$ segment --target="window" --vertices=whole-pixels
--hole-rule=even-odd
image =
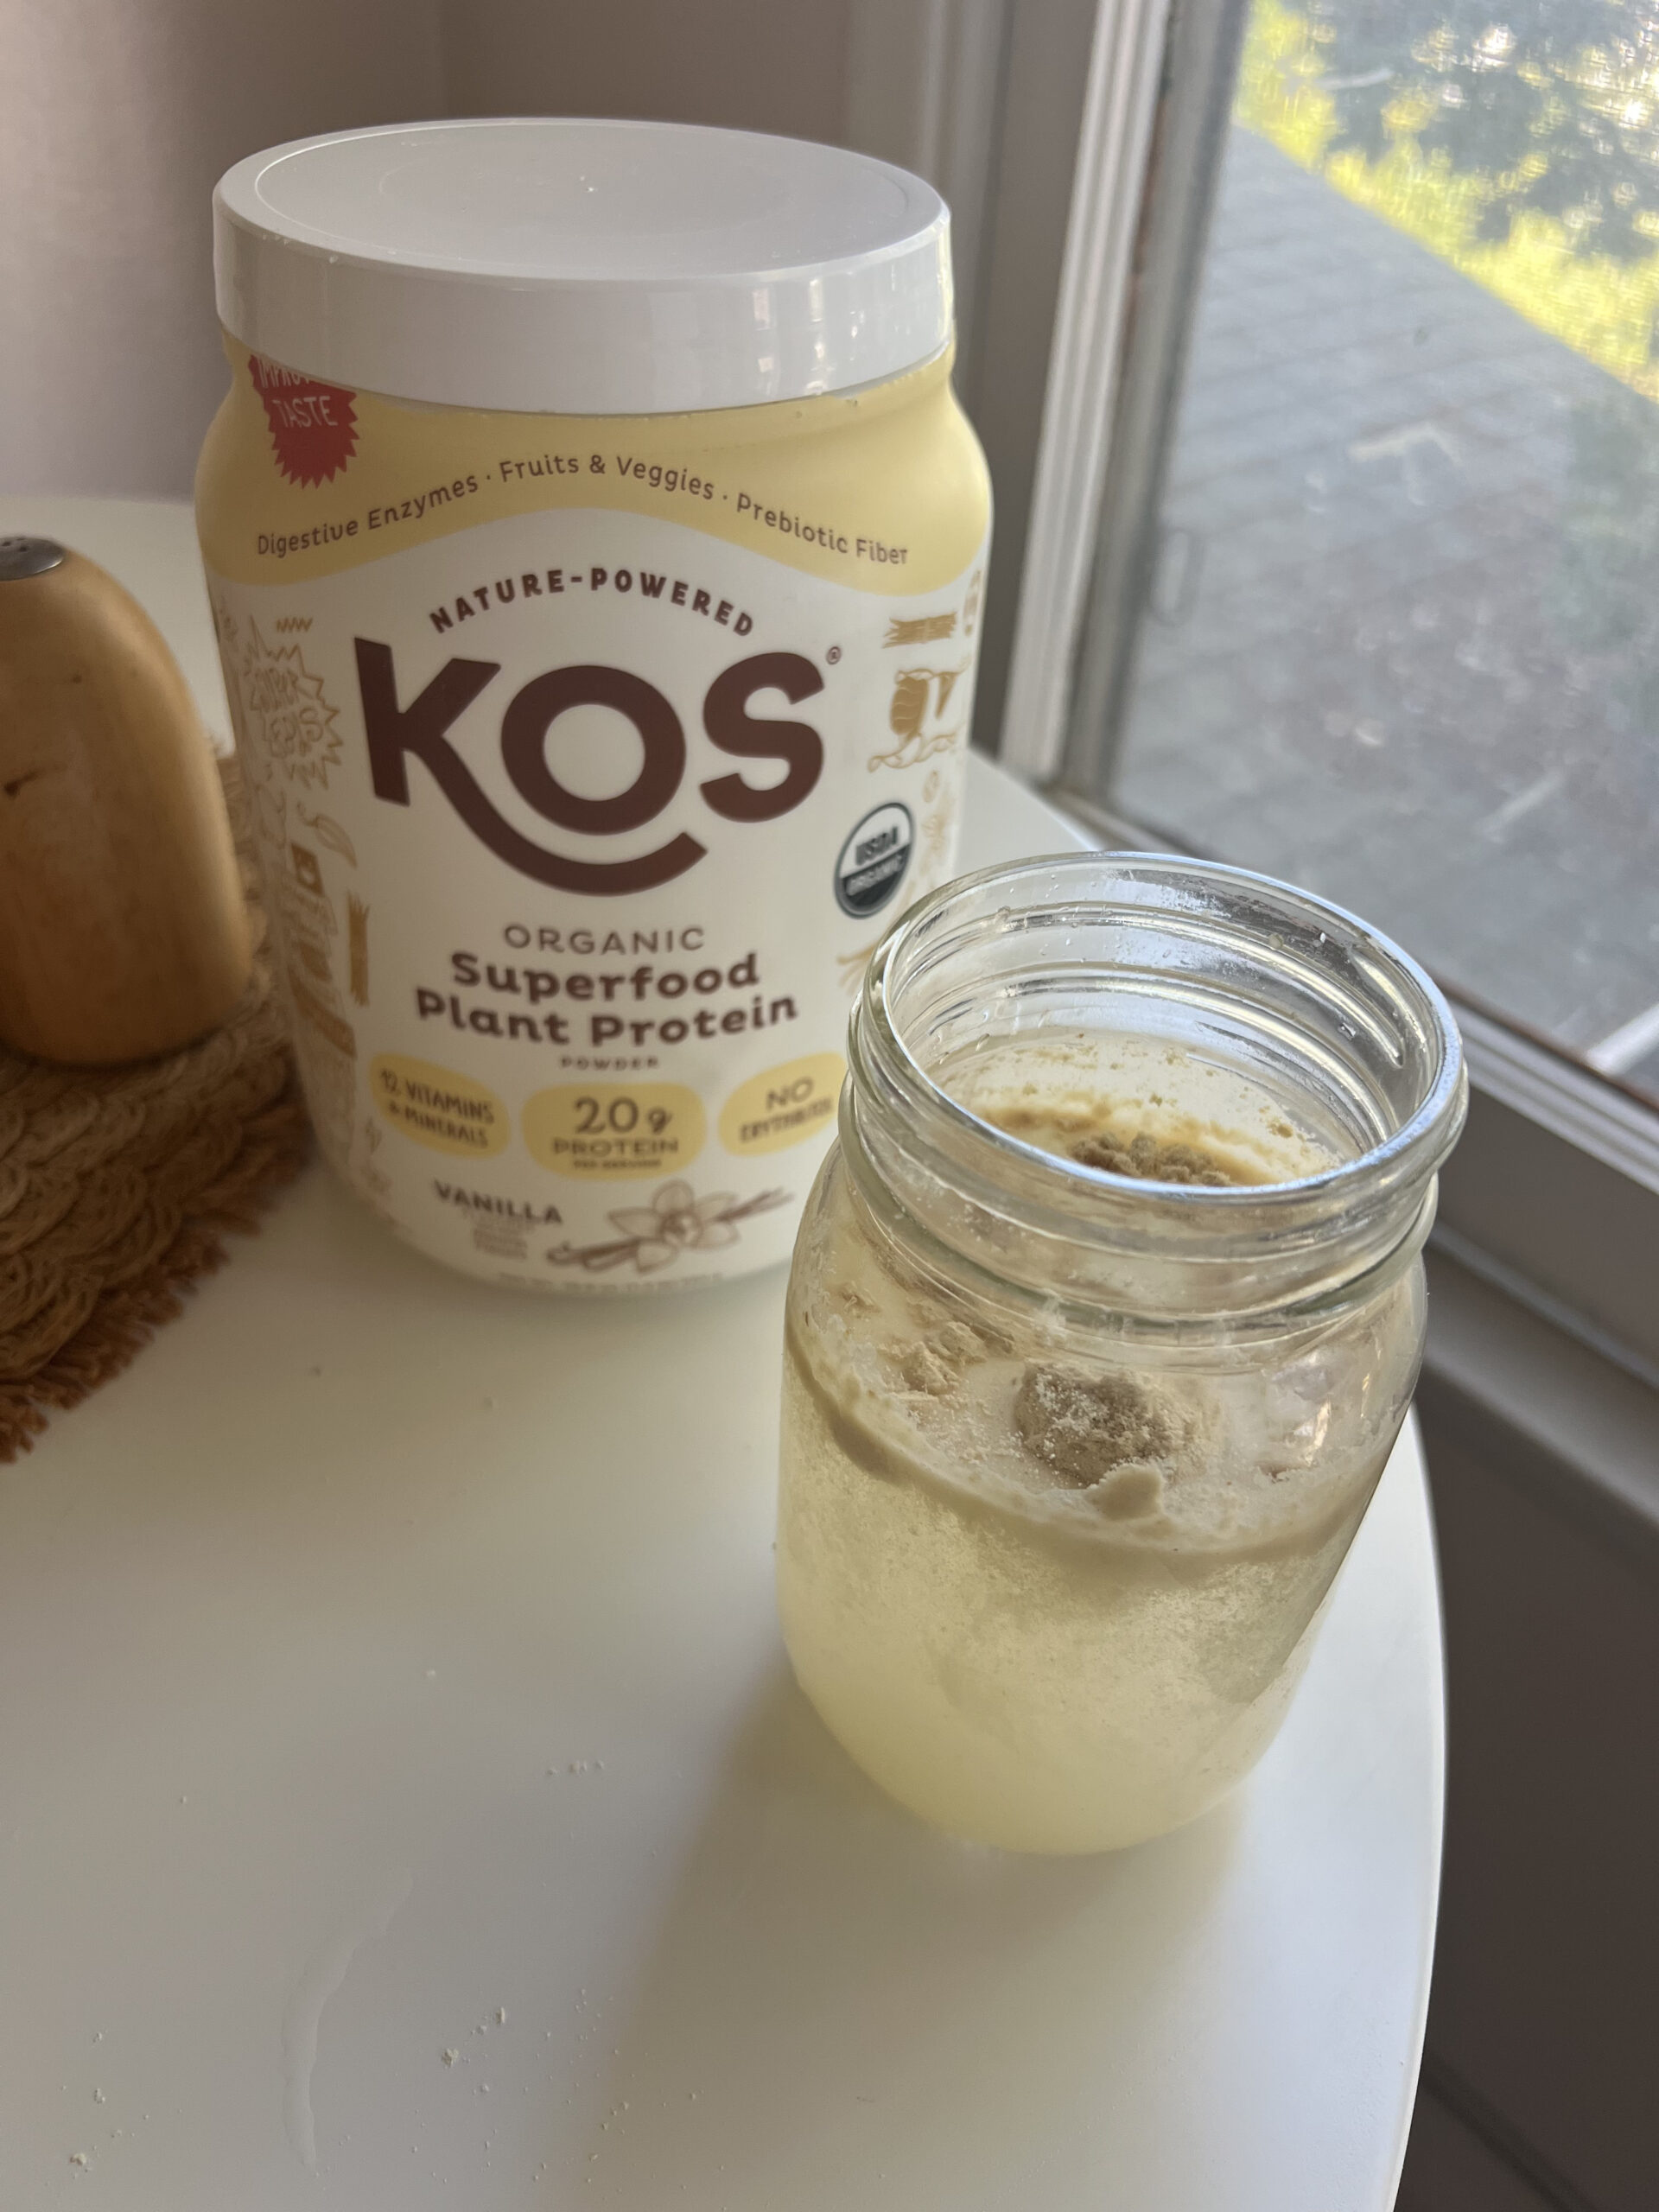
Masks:
[[[1206,198],[1207,179],[1154,177],[1117,404],[1157,453],[1112,455],[1061,785],[1166,841],[1300,881],[1378,920],[1462,999],[1659,1101],[1659,10],[1619,0],[1254,0],[1248,11],[1199,3],[1176,11],[1171,54],[1205,28],[1210,68],[1233,85],[1201,263],[1184,286],[1176,220],[1161,222],[1160,200]],[[1206,92],[1172,63],[1164,96],[1166,139]],[[1158,318],[1159,285],[1194,305]]]

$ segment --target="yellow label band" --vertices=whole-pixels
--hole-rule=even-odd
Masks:
[[[556,1086],[534,1093],[524,1105],[523,1125],[525,1144],[537,1163],[561,1175],[608,1181],[667,1174],[686,1167],[702,1148],[706,1132],[705,1111],[696,1093],[685,1086],[669,1084],[599,1084]]]
[[[435,1151],[456,1156],[488,1158],[505,1151],[512,1138],[512,1120],[504,1102],[485,1085],[452,1069],[402,1055],[385,1054],[373,1059],[370,1075],[370,1091],[381,1116],[400,1133]]]
[[[728,1152],[741,1156],[778,1152],[831,1129],[846,1066],[839,1053],[819,1053],[786,1063],[748,1080],[734,1091],[721,1109],[719,1124],[720,1141]]]
[[[951,395],[949,354],[869,391],[760,406],[659,416],[543,416],[419,406],[361,391],[331,395],[352,426],[330,473],[317,479],[285,473],[269,415],[269,367],[227,337],[232,386],[207,435],[197,480],[198,527],[209,567],[240,583],[292,582],[332,575],[504,517],[563,508],[629,512],[681,524],[807,573],[881,596],[913,596],[951,582],[971,560],[989,524],[989,486],[982,456]]]

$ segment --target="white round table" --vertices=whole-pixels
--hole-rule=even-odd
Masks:
[[[66,1416],[0,1478],[0,2202],[146,2212],[510,2212],[544,2206],[668,2212],[1385,2212],[1393,2200],[1415,2084],[1431,1960],[1442,1808],[1442,1678],[1435,1576],[1420,1448],[1409,1427],[1384,1476],[1283,1736],[1236,1801],[1175,1837],[1114,1857],[1042,1862],[950,1844],[887,1804],[838,1751],[792,1686],[772,1616],[771,1546],[781,1274],[680,1300],[545,1303],[464,1282],[404,1249],[315,1166],[128,1372]],[[156,611],[219,733],[225,716],[186,510],[143,503],[0,502],[0,530],[51,530],[114,568]],[[1077,841],[1036,799],[976,760],[964,866]]]

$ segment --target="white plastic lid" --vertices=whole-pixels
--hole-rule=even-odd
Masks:
[[[215,277],[219,320],[236,339],[273,362],[322,380],[427,403],[520,411],[626,415],[730,407],[830,392],[884,380],[938,353],[952,326],[948,209],[925,181],[876,159],[801,141],[687,125],[526,118],[400,125],[297,141],[241,161],[215,190]]]

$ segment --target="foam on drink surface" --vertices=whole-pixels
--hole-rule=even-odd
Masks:
[[[1203,1808],[1254,1762],[1281,1718],[1316,1614],[1392,1441],[1410,1381],[1409,1301],[1303,1336],[1266,1360],[1258,1350],[1154,1356],[1132,1339],[1079,1344],[1032,1313],[971,1305],[868,1234],[843,1188],[810,1224],[791,1299],[779,1552],[780,1604],[796,1670],[831,1727],[893,1794],[945,1827],[1029,1849],[1094,1849],[1158,1832]],[[1020,1141],[1109,1173],[1187,1185],[1294,1180],[1333,1164],[1335,1151],[1242,1074],[1189,1058],[1157,1039],[1118,1039],[1071,1048],[1001,1046],[950,1072],[952,1094]]]

